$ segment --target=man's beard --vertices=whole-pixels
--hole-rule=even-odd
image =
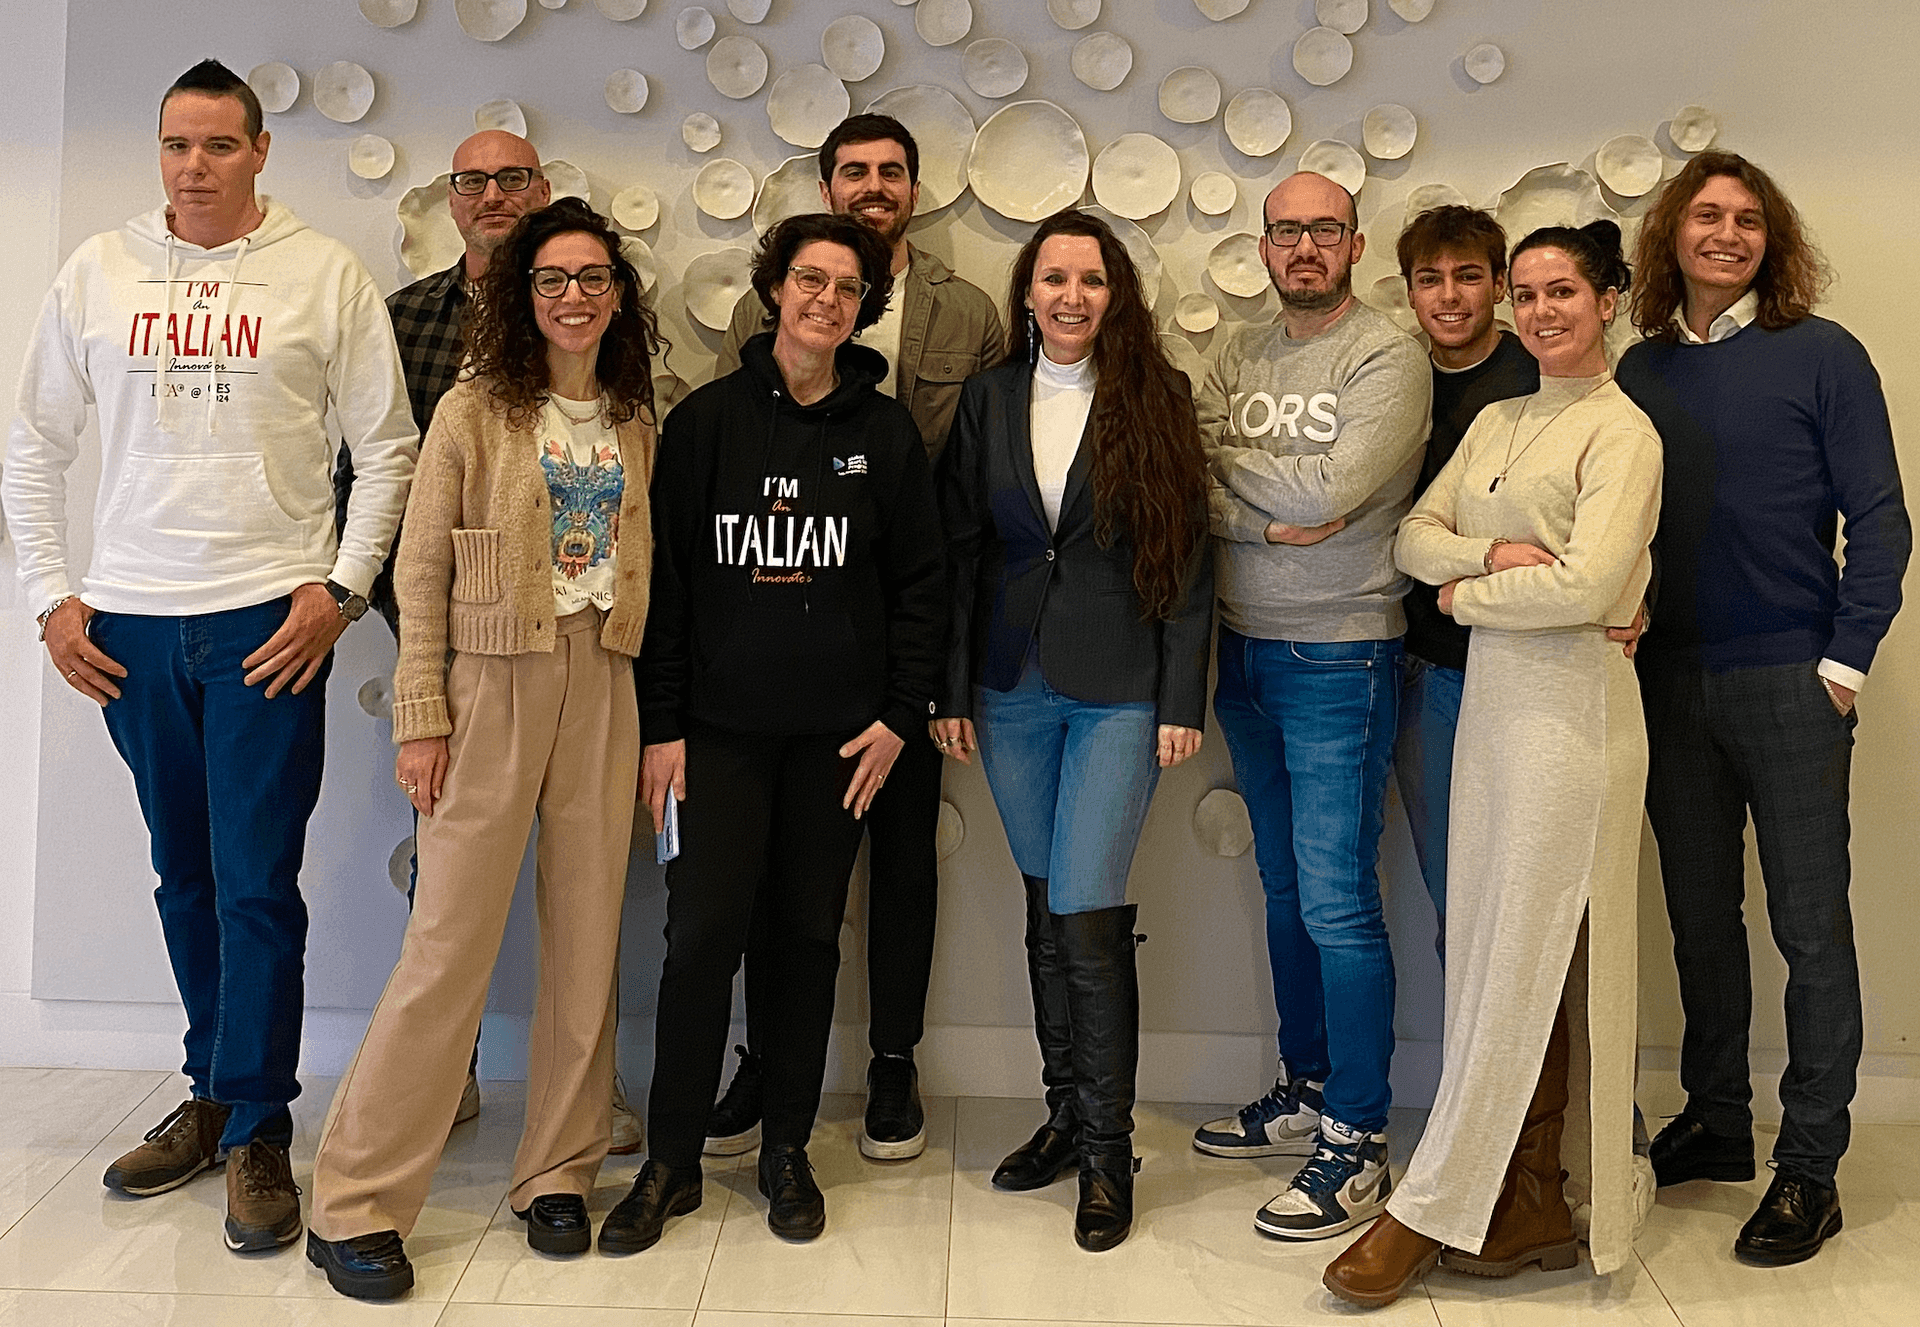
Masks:
[[[1323,313],[1335,308],[1351,294],[1351,271],[1349,267],[1326,291],[1312,291],[1306,290],[1288,291],[1277,277],[1273,283],[1283,305],[1289,311],[1305,313]]]
[[[905,233],[912,218],[912,213],[904,209],[895,211],[890,221],[883,226],[876,226],[857,213],[857,209],[862,203],[873,200],[867,199],[855,200],[847,215],[873,229],[887,244],[890,248],[898,244]]]

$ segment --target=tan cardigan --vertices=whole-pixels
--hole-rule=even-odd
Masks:
[[[405,516],[394,578],[402,625],[394,686],[393,737],[397,743],[451,733],[446,703],[447,651],[500,656],[554,650],[556,635],[552,573],[550,493],[538,459],[537,430],[508,428],[505,416],[492,407],[483,380],[458,382],[440,401],[422,448]],[[652,543],[648,498],[656,445],[654,424],[643,415],[614,430],[625,478],[620,511],[615,598],[601,631],[601,644],[611,652],[637,656],[648,608]]]

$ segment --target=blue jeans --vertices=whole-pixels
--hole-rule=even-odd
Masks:
[[[1325,1082],[1326,1114],[1351,1128],[1384,1129],[1390,1097],[1388,1074],[1393,1045],[1395,976],[1376,871],[1385,790],[1395,738],[1403,646],[1399,639],[1315,643],[1249,639],[1222,626],[1215,708],[1253,824],[1257,861],[1266,898],[1268,948],[1279,1022],[1279,1051],[1290,1075]]]
[[[324,752],[324,697],[331,658],[300,695],[264,696],[265,685],[245,686],[242,661],[284,623],[291,601],[283,598],[241,609],[179,618],[96,613],[89,629],[94,642],[129,671],[103,712],[110,737],[131,771],[151,842],[151,861],[161,881],[155,896],[172,969],[188,1016],[184,1069],[195,1094],[232,1108],[221,1144],[233,1148],[259,1137],[278,1144],[292,1141],[288,1103],[297,1096],[307,911],[297,884],[309,817],[318,799]]]
[[[1394,769],[1421,874],[1435,908],[1437,925],[1436,948],[1444,965],[1450,787],[1454,743],[1465,677],[1464,671],[1441,667],[1409,654],[1405,659]]]
[[[1059,915],[1123,906],[1129,869],[1158,777],[1156,707],[1150,702],[1103,704],[1074,700],[1048,687],[1036,662],[1030,660],[1017,686],[1007,693],[976,687],[977,734],[983,766],[1020,872],[1048,881],[1049,910]]]

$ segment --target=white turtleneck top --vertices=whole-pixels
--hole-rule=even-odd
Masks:
[[[1087,425],[1094,394],[1095,380],[1093,358],[1089,355],[1073,365],[1056,365],[1043,351],[1036,360],[1030,410],[1030,428],[1035,477],[1050,528],[1057,527],[1067,479]]]

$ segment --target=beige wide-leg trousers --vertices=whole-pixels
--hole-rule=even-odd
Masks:
[[[406,1237],[416,1224],[456,1112],[530,828],[537,813],[539,974],[530,1041],[525,1123],[512,1174],[509,1203],[518,1212],[542,1194],[589,1194],[608,1149],[615,1018],[612,997],[640,749],[632,663],[599,645],[602,613],[591,608],[559,620],[555,651],[506,657],[456,654],[449,668],[450,766],[434,815],[419,818],[416,898],[402,953],[329,1110],[314,1168],[311,1228],[323,1239],[338,1240],[391,1229]]]

